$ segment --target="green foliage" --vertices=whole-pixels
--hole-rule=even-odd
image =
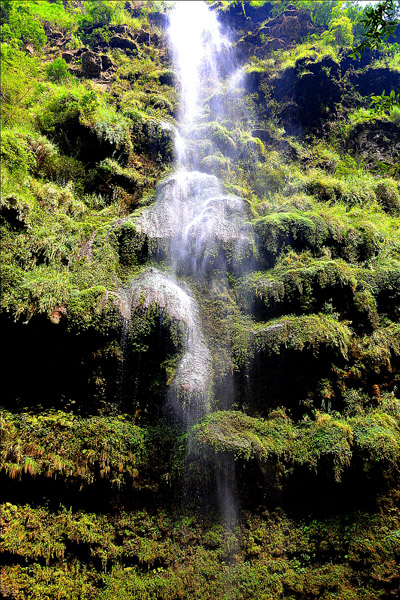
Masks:
[[[371,105],[377,115],[381,115],[386,113],[390,114],[393,108],[400,106],[400,91],[391,90],[391,92],[386,96],[384,90],[381,95],[371,95]]]
[[[46,74],[47,78],[54,82],[62,82],[68,77],[69,73],[68,66],[65,60],[61,58],[57,58],[51,63],[46,67]]]
[[[308,255],[298,255],[290,252],[272,271],[265,273],[253,273],[246,279],[246,284],[258,298],[262,299],[266,306],[283,302],[291,306],[291,310],[306,312],[312,311],[315,306],[319,301],[325,289],[335,298],[342,295],[345,289],[355,290],[357,283],[356,272],[342,260],[328,260],[324,259],[314,260]]]
[[[0,26],[0,37],[1,41],[10,43],[14,42],[18,45],[26,44],[30,44],[38,50],[43,47],[47,40],[42,24],[33,15],[31,9],[32,2],[22,2],[19,0],[13,0],[9,7],[5,12],[6,22]]]
[[[400,210],[400,189],[398,184],[396,181],[389,179],[383,179],[376,184],[375,191],[378,203],[382,206],[383,210],[393,216],[398,215]]]
[[[338,57],[334,44],[325,44],[322,39],[318,38],[311,41],[306,41],[296,45],[292,48],[279,50],[273,53],[274,58],[273,65],[273,71],[278,73],[279,71],[298,67],[300,64],[303,70],[308,64],[312,64],[321,60],[325,57],[330,57],[337,63]],[[264,61],[265,66],[272,66],[269,62]]]
[[[287,464],[285,468],[293,470],[303,465],[316,470],[328,460],[334,476],[335,481],[340,481],[342,473],[350,466],[352,459],[357,463],[358,457],[363,457],[365,469],[369,469],[369,462],[398,465],[400,457],[400,431],[398,419],[379,409],[347,419],[341,419],[325,413],[317,413],[312,421],[307,418],[297,424],[293,423],[284,411],[275,411],[268,420],[257,419],[236,411],[214,413],[192,428],[193,443],[193,453],[200,452],[206,447],[217,453],[232,453],[237,461],[256,460],[259,465],[268,464],[271,460]]]
[[[364,26],[364,34],[365,38],[360,44],[353,48],[352,55],[360,57],[364,52],[366,48],[377,49],[394,34],[398,26],[399,22],[396,18],[396,9],[394,0],[383,0],[376,5],[367,8],[365,18],[360,21]]]
[[[350,158],[340,161],[336,169],[335,176],[329,176],[322,172],[315,171],[306,182],[306,189],[308,193],[316,196],[319,200],[328,201],[342,201],[351,206],[357,204],[364,205],[372,202],[375,198],[373,188],[374,182],[370,176],[357,172],[355,161]],[[346,179],[342,176],[348,175]]]
[[[322,39],[325,44],[334,44],[340,47],[349,47],[353,42],[354,38],[352,22],[348,16],[342,12],[342,8],[340,5],[332,10],[332,19],[329,25],[329,29],[322,34]]]
[[[345,600],[364,600],[367,592],[369,600],[379,600],[379,582],[384,576],[386,587],[396,587],[398,546],[398,511],[394,508],[388,516],[357,511],[336,517],[293,519],[282,511],[264,511],[259,514],[244,513],[241,525],[232,532],[227,531],[212,518],[206,519],[179,512],[172,515],[160,510],[156,516],[146,511],[123,511],[118,515],[60,509],[54,512],[48,509],[6,503],[2,506],[4,545],[11,556],[28,557],[32,564],[17,564],[4,566],[1,584],[17,598],[23,598],[27,589],[34,600],[57,596],[62,599],[74,598],[111,600],[115,598],[149,600],[157,595],[160,600],[207,598],[211,600],[224,597],[227,578],[232,585],[230,596],[231,600],[252,600],[260,595],[269,600],[282,600],[292,589],[298,596],[311,590],[316,594],[338,594]],[[241,554],[229,561],[229,551],[233,549]],[[90,559],[84,563],[81,557],[86,550]],[[357,577],[350,565],[357,564]],[[328,562],[324,559],[327,554],[333,558]]]
[[[65,8],[62,0],[45,1],[39,0],[33,1],[31,0],[25,4],[29,4],[29,8],[32,15],[42,22],[45,21],[49,23],[54,27],[60,28],[66,32],[70,33],[76,30],[77,26],[78,16],[80,12],[79,7],[70,2],[67,3]]]
[[[301,352],[309,352],[313,357],[318,357],[321,351],[347,359],[352,341],[352,333],[349,327],[332,316],[322,313],[317,315],[287,316],[260,324],[256,324],[250,319],[241,319],[236,315],[232,315],[228,318],[234,364],[238,370],[249,364],[258,353],[263,353],[265,362],[269,362],[267,357],[275,357],[288,351]]]
[[[145,454],[143,430],[121,417],[117,418],[93,417],[89,419],[83,419],[67,413],[54,413],[35,415],[14,415],[4,412],[1,416],[2,444],[1,448],[2,470],[11,478],[19,478],[27,474],[33,477],[40,475],[51,477],[73,478],[83,485],[92,483],[96,478],[104,478],[110,481],[112,485],[119,486],[127,480],[134,480],[138,475],[138,469],[142,465]]]
[[[351,56],[360,58],[364,53],[366,49],[377,50],[395,34],[400,22],[398,16],[398,6],[396,11],[395,0],[383,0],[375,6],[366,9],[366,17],[360,21],[364,26],[364,38],[357,46],[353,47]],[[371,98],[375,113],[379,115],[386,112],[390,112],[394,107],[400,106],[400,93],[393,90],[386,96],[384,90],[381,95],[372,95]]]
[[[37,491],[33,505],[4,505],[3,543],[7,558],[2,575],[1,593],[17,599],[43,600],[53,598],[169,600],[196,598],[242,600],[316,597],[349,600],[375,600],[397,592],[399,573],[397,489],[400,448],[398,385],[400,279],[399,188],[396,172],[377,174],[349,143],[355,122],[365,123],[371,115],[350,85],[374,75],[374,67],[397,69],[396,48],[389,49],[362,71],[356,61],[350,69],[338,47],[360,42],[361,3],[295,2],[300,11],[310,9],[312,19],[326,34],[269,54],[259,45],[244,67],[261,85],[240,111],[232,101],[222,121],[206,112],[193,147],[202,169],[221,176],[229,191],[244,197],[248,218],[257,233],[260,253],[239,264],[230,245],[227,265],[207,280],[184,278],[199,304],[202,326],[211,352],[216,406],[224,406],[225,393],[236,410],[212,413],[192,428],[187,440],[181,427],[166,425],[171,416],[157,405],[164,383],[151,375],[153,355],[167,354],[161,371],[172,380],[184,342],[183,330],[156,306],[135,312],[126,328],[120,310],[126,287],[143,267],[156,262],[165,267],[153,244],[136,230],[131,212],[153,201],[155,183],[164,177],[169,163],[177,106],[176,80],[158,23],[165,6],[159,2],[66,2],[2,2],[2,116],[2,308],[7,327],[33,337],[48,325],[57,344],[78,335],[76,365],[94,363],[90,374],[95,392],[102,398],[108,355],[119,365],[131,367],[133,417],[117,416],[119,404],[101,405],[102,415],[85,417],[65,412],[28,413],[19,397],[10,400],[20,413],[2,412],[2,470],[23,502],[29,502],[32,483]],[[124,24],[137,32],[135,57],[107,48],[115,69],[102,84],[64,77],[69,67],[44,42],[41,19],[71,37],[66,47],[78,48],[84,41],[108,43],[112,24]],[[319,62],[329,56],[335,63],[339,99],[312,138],[306,130],[297,139],[287,134],[290,118],[299,118],[294,91],[306,71],[318,74]],[[188,503],[184,514],[179,509],[182,490],[212,489],[218,476],[213,455],[235,459],[243,508],[260,505],[254,510],[240,512],[237,526],[226,532],[219,515],[204,510],[200,518]],[[295,517],[289,519],[279,502],[283,490],[292,510],[288,489],[312,480],[311,501],[319,505],[320,518],[296,501]],[[348,508],[356,480],[366,486],[368,498],[379,504],[379,512],[338,514],[336,499]],[[270,4],[258,0],[243,6],[237,2],[230,15],[272,15]],[[396,123],[393,95],[385,96],[380,119]],[[69,488],[72,509],[59,508],[52,490]],[[300,369],[300,389],[285,394],[285,378]],[[136,397],[136,382],[150,375],[144,403]],[[72,394],[54,401],[76,409]],[[87,413],[97,400],[90,396],[78,409]],[[249,16],[246,20],[247,40],[257,33]],[[259,370],[260,388],[252,389],[253,370]],[[38,49],[32,56],[21,47],[28,42]],[[156,425],[149,416],[158,411],[162,418]],[[282,2],[274,5],[275,13],[288,7]],[[31,321],[26,325],[10,323],[17,318]],[[277,509],[268,513],[271,494]],[[289,407],[267,412],[272,405]],[[332,516],[324,518],[326,502]],[[236,388],[227,394],[232,378]],[[40,393],[31,402],[41,404]]]
[[[21,50],[8,45],[2,44],[1,49],[1,71],[2,75],[1,84],[1,114],[2,126],[18,124],[31,125],[31,119],[28,110],[33,103],[37,101],[38,83],[40,76],[37,59],[31,57]]]
[[[109,25],[113,16],[113,9],[112,2],[106,1],[88,0],[85,4],[85,12],[81,19],[80,26],[85,29],[90,27],[95,28],[100,28]]]
[[[35,154],[30,146],[26,137],[17,130],[7,129],[2,132],[0,147],[0,157],[2,161],[8,168],[12,168],[19,172],[23,176],[28,174],[36,165]]]
[[[294,3],[296,7],[301,10],[306,9],[310,10],[312,20],[318,27],[328,28],[335,10],[338,5],[343,4],[336,1],[327,0],[323,0],[318,2],[310,1],[303,1]]]

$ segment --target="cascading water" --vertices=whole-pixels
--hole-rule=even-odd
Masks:
[[[221,66],[226,64],[230,46],[228,40],[221,34],[218,22],[214,14],[204,2],[192,2],[185,0],[176,2],[170,18],[169,36],[173,47],[175,63],[180,77],[181,85],[181,103],[179,124],[176,148],[178,164],[193,169],[196,165],[196,155],[189,152],[190,145],[196,139],[200,124],[207,121],[207,114],[204,109],[207,105],[207,98],[213,97],[218,92],[221,78]]]
[[[209,412],[212,387],[212,358],[201,324],[200,313],[193,296],[182,281],[182,277],[187,277],[203,286],[227,285],[226,279],[227,263],[233,271],[237,259],[250,254],[254,245],[252,231],[247,223],[244,203],[239,197],[223,193],[221,183],[212,171],[208,158],[223,149],[229,154],[233,144],[220,122],[224,117],[224,102],[232,100],[235,77],[229,41],[221,32],[215,13],[204,2],[179,0],[171,13],[169,34],[173,50],[174,61],[181,83],[181,106],[175,140],[176,166],[174,174],[158,186],[156,202],[136,215],[135,222],[138,232],[149,240],[151,246],[157,246],[156,255],[168,263],[168,270],[163,272],[153,267],[146,270],[133,283],[128,294],[127,312],[148,308],[155,304],[173,320],[180,322],[184,329],[182,358],[170,389],[169,400],[177,414],[188,427]],[[231,528],[236,521],[234,462],[220,458],[214,465],[217,492],[225,525]]]
[[[229,41],[222,34],[215,14],[204,2],[179,0],[171,14],[169,32],[174,54],[174,59],[181,83],[181,107],[176,138],[176,172],[158,188],[157,202],[151,207],[143,211],[136,221],[139,232],[156,241],[166,252],[173,268],[200,277],[210,265],[225,270],[225,259],[221,250],[229,247],[232,256],[240,256],[251,252],[253,242],[251,230],[247,224],[243,201],[236,196],[223,194],[218,180],[212,173],[199,171],[203,164],[207,164],[207,158],[213,155],[224,131],[215,119],[223,115],[224,111],[221,88],[225,74],[234,72]]]
[[[181,324],[183,331],[183,355],[177,370],[170,392],[171,403],[178,416],[189,425],[202,416],[208,411],[208,393],[211,382],[211,357],[201,330],[198,310],[192,296],[180,286],[175,283],[172,278],[154,268],[149,268],[140,276],[134,280],[128,291],[125,318],[129,319],[131,312],[139,308],[143,310],[149,310],[152,306],[157,305],[161,311],[165,312],[171,320]]]

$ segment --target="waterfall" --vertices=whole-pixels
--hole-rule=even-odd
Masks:
[[[169,35],[173,49],[175,64],[180,77],[181,87],[181,102],[180,106],[178,135],[176,141],[176,154],[178,164],[193,170],[196,166],[196,155],[188,151],[192,142],[196,139],[200,124],[207,121],[207,100],[218,93],[222,74],[230,55],[230,45],[228,40],[221,34],[219,25],[214,12],[202,1],[191,2],[184,0],[175,3],[174,9],[171,13]]]
[[[171,14],[169,33],[176,69],[179,75],[181,88],[181,97],[178,126],[175,137],[176,166],[175,173],[158,187],[156,204],[144,211],[135,219],[138,231],[154,241],[165,255],[176,274],[184,273],[199,278],[210,269],[226,270],[226,251],[228,247],[230,256],[240,258],[251,253],[253,245],[252,231],[246,222],[245,208],[242,199],[233,195],[224,194],[220,183],[206,160],[215,154],[218,145],[229,144],[230,138],[217,120],[224,117],[224,99],[234,95],[232,84],[221,94],[226,75],[235,73],[230,42],[221,32],[215,13],[203,1],[178,0]],[[204,164],[208,165],[207,172],[201,169]]]
[[[202,329],[201,314],[194,295],[185,280],[196,282],[203,290],[218,285],[228,287],[227,268],[234,272],[238,260],[250,254],[254,245],[252,231],[247,222],[244,201],[237,196],[224,193],[222,184],[210,166],[213,162],[207,159],[223,150],[232,157],[234,143],[223,125],[226,102],[235,101],[235,84],[239,76],[234,67],[230,42],[222,33],[214,11],[205,2],[179,0],[170,14],[169,36],[176,70],[179,76],[181,93],[180,108],[175,138],[175,169],[173,174],[158,186],[154,204],[140,211],[135,218],[136,230],[150,241],[149,246],[157,248],[155,260],[162,258],[162,267],[150,267],[134,280],[129,291],[129,311],[144,310],[155,305],[171,319],[179,321],[183,328],[183,354],[170,389],[168,403],[188,428],[209,412],[213,402],[212,357],[208,341]],[[230,530],[235,526],[237,513],[235,487],[234,461],[220,457],[213,464],[215,487],[223,520]],[[226,396],[230,395],[232,384],[226,384]],[[230,407],[229,398],[224,398],[224,407]]]

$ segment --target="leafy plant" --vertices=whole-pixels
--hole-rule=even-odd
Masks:
[[[18,45],[27,44],[31,44],[34,48],[39,49],[43,47],[47,40],[44,29],[41,23],[33,16],[31,11],[30,2],[22,2],[19,0],[15,0],[10,4],[6,6],[3,15],[4,23],[0,28],[0,38],[2,42],[11,42],[15,41]]]
[[[396,14],[395,4],[394,0],[383,0],[373,7],[366,8],[366,17],[360,21],[364,26],[364,39],[356,46],[352,50],[351,56],[360,58],[368,47],[370,50],[376,50],[394,34],[399,24]]]
[[[48,78],[52,81],[57,82],[63,82],[69,75],[68,65],[64,59],[60,58],[56,58],[55,60],[46,67],[46,74]]]
[[[352,50],[351,56],[361,58],[367,48],[371,50],[377,50],[394,35],[400,23],[398,16],[398,12],[394,0],[385,0],[366,10],[366,17],[360,21],[364,26],[364,39],[356,46]],[[376,114],[381,114],[388,111],[389,112],[395,107],[400,106],[400,91],[392,90],[389,95],[386,95],[384,90],[381,95],[373,95],[371,98],[371,106],[374,106]]]

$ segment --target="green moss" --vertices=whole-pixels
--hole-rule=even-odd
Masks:
[[[113,485],[118,486],[127,481],[132,481],[136,479],[145,457],[144,434],[142,430],[122,417],[94,417],[87,419],[80,418],[71,414],[59,412],[36,415],[15,415],[4,411],[1,416],[2,440],[2,470],[11,478],[19,478],[26,475],[33,477],[40,475],[56,478],[73,479],[86,486],[99,478],[107,478]]]
[[[283,247],[287,245],[293,246],[297,248],[314,249],[321,246],[327,235],[326,229],[319,230],[316,224],[310,217],[292,212],[286,213],[275,213],[256,220],[254,224],[255,230],[260,239],[262,249],[267,253],[267,257],[276,256]]]
[[[400,210],[400,192],[399,185],[396,181],[389,179],[384,179],[377,183],[375,188],[375,192],[378,203],[382,206],[383,210],[388,213],[394,216],[398,215]]]
[[[267,461],[271,456],[282,457],[287,453],[290,441],[294,439],[294,432],[293,425],[283,412],[280,418],[268,421],[257,420],[240,412],[233,411],[227,412],[219,411],[206,418],[202,423],[195,425],[192,429],[194,452],[199,451],[205,446],[210,448],[215,452],[232,452],[237,459],[247,460],[256,458],[261,461]]]
[[[256,460],[260,465],[278,461],[284,464],[293,471],[301,465],[317,471],[328,463],[336,481],[340,481],[343,471],[350,466],[354,456],[356,461],[359,456],[364,459],[364,468],[368,469],[370,464],[398,465],[400,457],[400,428],[398,419],[379,409],[358,416],[345,419],[318,412],[313,420],[308,419],[295,423],[282,411],[274,411],[269,419],[261,420],[235,411],[214,413],[192,428],[192,447],[194,453],[201,453],[205,447],[216,453],[230,453],[238,460],[243,461]]]
[[[321,350],[328,351],[347,360],[349,349],[352,343],[352,332],[347,325],[328,315],[320,314],[317,315],[287,316],[261,324],[256,324],[249,319],[241,319],[235,318],[230,321],[230,330],[234,362],[239,368],[246,364],[259,352],[264,352],[271,356],[282,354],[287,350],[298,352],[306,351],[311,352],[314,357],[318,356]]]
[[[328,293],[339,295],[347,289],[354,293],[357,286],[356,271],[342,260],[314,260],[308,254],[300,255],[290,253],[272,270],[265,273],[253,272],[244,283],[244,294],[246,288],[267,306],[283,302],[306,312],[310,311],[323,296],[323,292],[327,287]]]
[[[380,409],[376,409],[366,414],[348,419],[354,433],[354,443],[358,451],[364,459],[364,467],[367,471],[373,465],[379,462],[383,462],[388,464],[395,463],[400,455],[400,422],[398,416],[394,416],[385,412]]]
[[[396,323],[378,329],[370,336],[365,336],[360,340],[359,349],[359,361],[363,367],[371,372],[380,373],[387,369],[390,371],[392,367],[392,357],[400,357],[400,325]]]
[[[259,514],[243,513],[241,527],[229,533],[211,519],[190,516],[186,513],[169,514],[160,510],[156,516],[146,511],[123,511],[117,515],[61,509],[55,512],[46,509],[8,503],[3,506],[4,546],[11,555],[17,557],[26,556],[33,564],[4,566],[1,583],[17,598],[23,598],[27,589],[33,599],[48,597],[95,599],[110,600],[116,597],[128,600],[133,594],[141,600],[150,600],[156,592],[160,600],[171,600],[178,596],[184,600],[195,597],[220,598],[226,592],[226,579],[233,583],[232,600],[252,600],[261,593],[269,600],[287,599],[288,592],[297,595],[312,591],[316,594],[338,594],[346,600],[380,599],[382,577],[386,588],[396,589],[398,540],[398,511],[394,508],[388,516],[357,511],[340,517],[293,519],[282,511],[272,512],[265,510]],[[228,558],[230,546],[240,551],[233,562]],[[81,555],[90,550],[89,558],[85,563]]]
[[[330,254],[335,258],[341,258],[352,263],[367,263],[383,254],[386,260],[390,255],[397,258],[400,246],[399,229],[396,219],[391,218],[376,210],[374,205],[365,209],[355,207],[349,210],[344,206],[332,206],[318,202],[305,207],[291,206],[270,206],[266,216],[254,220],[254,228],[259,237],[260,245],[268,266],[272,266],[278,255],[289,247],[299,251],[309,250],[315,256]]]
[[[317,172],[310,177],[306,183],[306,191],[320,200],[330,202],[342,201],[351,206],[359,204],[364,205],[373,202],[376,198],[374,191],[374,181],[369,177],[358,177],[353,175],[349,177],[347,173],[342,173],[348,178],[342,179]]]

